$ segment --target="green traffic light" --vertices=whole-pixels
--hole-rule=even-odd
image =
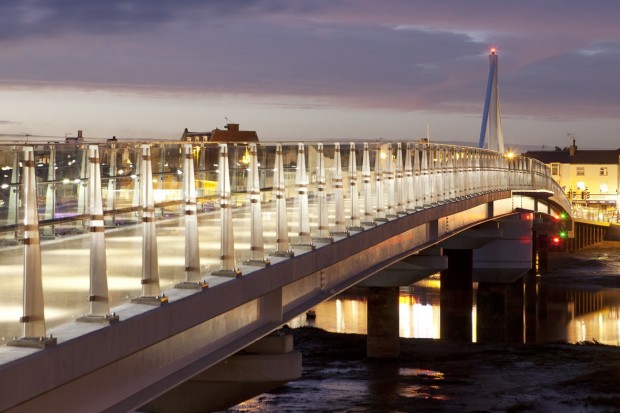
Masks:
[[[566,238],[567,236],[567,232],[561,231],[563,232],[559,232],[561,233],[559,234],[561,238]]]
[[[567,218],[567,214],[563,212],[560,214],[561,219],[565,219]]]

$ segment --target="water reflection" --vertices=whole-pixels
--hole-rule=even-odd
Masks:
[[[501,317],[500,323],[514,323],[515,325],[494,325],[502,341],[509,334],[516,336],[513,330],[517,330],[516,337],[524,337],[525,328],[535,328],[535,341],[541,342],[565,341],[569,342],[594,341],[610,345],[620,345],[620,289],[592,289],[558,285],[543,285],[538,284],[536,318],[528,321],[537,325],[525,326],[525,313],[522,318],[508,313]],[[438,279],[428,279],[401,289],[399,298],[400,336],[410,338],[440,338],[440,294]],[[367,297],[363,288],[354,288],[315,307],[316,318],[311,319],[302,314],[289,322],[290,327],[309,325],[333,332],[344,333],[367,334]],[[478,319],[488,319],[488,315],[478,313],[486,307],[477,308],[476,298],[478,290],[477,285],[474,291],[474,304],[472,308],[472,341],[478,341]],[[482,330],[482,340],[489,337],[489,330]],[[505,307],[504,303],[498,305]]]

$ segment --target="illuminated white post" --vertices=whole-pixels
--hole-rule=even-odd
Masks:
[[[425,208],[430,207],[432,203],[432,175],[431,175],[429,158],[430,146],[424,143],[421,148],[421,177],[422,185],[421,187],[423,192],[422,201],[422,206]]]
[[[434,146],[434,152],[433,161],[435,176],[435,202],[440,205],[445,203],[445,179],[446,175],[445,170],[445,149],[441,146]]]
[[[376,201],[375,218],[375,222],[387,222],[386,212],[385,207],[385,201],[383,183],[383,171],[381,155],[381,146],[379,143],[375,152],[375,166],[374,170],[375,174],[375,191]]]
[[[18,154],[17,147],[12,147],[13,156],[13,160],[10,183],[9,201],[7,219],[7,224],[12,225],[17,225],[18,214],[19,192],[20,191],[19,184],[19,176],[20,172],[19,167],[19,158]]]
[[[116,206],[116,185],[117,165],[117,149],[115,143],[111,143],[109,151],[109,174],[107,186],[106,206],[107,210],[115,210]],[[106,217],[109,226],[115,226],[115,213]]]
[[[349,236],[346,226],[345,218],[344,201],[343,176],[342,171],[342,164],[340,148],[340,143],[334,143],[334,172],[332,176],[332,180],[334,189],[335,205],[335,225],[333,235],[345,236]]]
[[[395,180],[396,212],[397,214],[406,215],[406,199],[404,183],[403,163],[402,152],[402,145],[399,141],[397,144],[397,150],[395,160]]]
[[[456,151],[454,160],[455,172],[455,195],[457,200],[463,199],[465,194],[466,187],[465,174],[465,148],[459,147]]]
[[[350,141],[349,162],[348,168],[349,178],[349,183],[351,214],[351,225],[347,230],[354,231],[362,231],[363,229],[361,224],[359,202],[359,194],[357,184],[358,180],[358,176],[356,156],[355,143]]]
[[[221,269],[212,273],[214,275],[232,277],[238,277],[242,275],[241,271],[236,267],[232,213],[231,191],[229,165],[228,150],[227,144],[220,144],[219,160],[218,165],[219,172],[218,179],[218,191],[220,195],[221,239],[221,254],[220,259],[221,265]]]
[[[98,145],[89,145],[88,150],[89,155],[88,202],[88,212],[90,223],[90,287],[88,300],[90,304],[90,313],[76,320],[80,322],[97,322],[110,324],[119,320],[119,316],[110,314],[107,272],[106,247],[104,221],[99,150]]]
[[[88,150],[86,146],[84,146],[81,151],[82,155],[81,157],[80,172],[78,187],[78,195],[77,214],[82,215],[86,213],[86,196],[88,189]]]
[[[362,173],[362,179],[364,202],[364,218],[361,224],[365,226],[375,226],[373,206],[371,183],[371,174],[368,143],[364,143],[363,146]]]
[[[160,190],[164,189],[164,176],[166,164],[166,151],[165,144],[159,144],[159,154],[158,171],[157,188]]]
[[[193,152],[194,148],[192,144],[183,144],[183,151],[182,166],[183,178],[182,187],[183,205],[185,220],[185,280],[175,285],[175,288],[203,290],[208,287],[208,283],[201,279],[197,208],[194,163]]]
[[[481,173],[480,174],[481,177],[480,182],[481,188],[481,192],[487,192],[489,188],[488,171],[488,156],[487,151],[481,150],[479,154],[479,165]]]
[[[464,148],[464,176],[465,197],[470,198],[473,194],[473,188],[472,177],[473,173],[472,168],[472,150],[469,148]]]
[[[429,184],[428,187],[429,191],[430,205],[434,206],[438,205],[437,200],[438,190],[437,174],[436,153],[435,146],[427,145],[428,159],[427,157],[428,165],[428,180]]]
[[[295,254],[290,250],[288,230],[287,208],[286,203],[286,192],[284,176],[283,161],[283,152],[281,144],[277,144],[276,148],[274,172],[274,188],[275,196],[276,218],[276,250],[272,255],[274,256],[291,257]]]
[[[143,179],[141,170],[142,166],[142,149],[139,150],[136,155],[135,170],[131,176],[133,180],[133,188],[132,207],[137,208],[141,206],[141,189],[140,181]],[[136,219],[141,215],[136,211],[133,215]]]
[[[386,165],[385,172],[387,192],[387,205],[385,211],[385,215],[386,219],[393,219],[397,218],[395,207],[395,175],[393,147],[392,144],[387,144],[387,155],[385,155]],[[384,153],[380,152],[382,154]]]
[[[453,147],[448,147],[445,153],[447,158],[445,165],[447,177],[447,187],[445,190],[446,195],[448,200],[453,200],[456,198],[455,193],[455,175],[456,171],[454,163],[455,152]]]
[[[484,176],[481,168],[482,164],[481,160],[482,154],[481,156],[482,151],[481,149],[477,149],[473,151],[472,168],[472,185],[474,189],[474,193],[478,194],[482,192],[483,184],[483,180]]]
[[[266,266],[270,265],[270,261],[265,258],[264,239],[262,218],[261,195],[260,184],[258,170],[258,164],[257,145],[254,143],[249,143],[249,156],[250,154],[247,182],[247,189],[250,205],[250,240],[251,256],[250,260],[245,261],[244,264],[258,266]]]
[[[24,157],[22,175],[22,190],[23,224],[24,228],[22,242],[24,246],[23,285],[23,316],[19,319],[23,326],[23,337],[9,342],[8,346],[45,348],[47,346],[56,344],[56,338],[46,337],[41,261],[41,254],[37,205],[34,151],[32,147],[23,147]]]
[[[407,142],[406,147],[404,172],[405,170],[404,183],[403,181],[404,189],[405,201],[404,205],[407,212],[409,213],[414,212],[416,207],[415,196],[415,192],[417,188],[415,186],[415,180],[413,167],[412,162],[412,151],[411,144]]]
[[[141,172],[140,181],[140,197],[142,212],[142,226],[143,230],[142,255],[142,287],[141,296],[131,300],[132,303],[153,305],[158,306],[167,301],[167,297],[162,296],[160,290],[159,268],[158,263],[158,255],[154,201],[152,171],[152,162],[150,145],[146,144],[141,144],[141,154],[140,168]]]
[[[422,171],[421,160],[422,154],[418,145],[414,143],[412,151],[413,161],[414,182],[415,192],[414,191],[415,199],[415,206],[416,210],[420,210],[424,208],[424,199],[425,193],[424,180],[422,175]]]
[[[333,237],[331,237],[329,229],[328,210],[327,202],[326,183],[325,165],[323,143],[317,143],[317,178],[318,218],[318,237],[312,239],[316,242],[329,243],[333,242]]]
[[[50,147],[48,168],[45,204],[45,212],[44,216],[46,220],[55,218],[56,204],[56,169],[55,165],[56,151],[55,145],[51,143]],[[53,238],[55,236],[54,225],[48,225],[42,229],[42,236]]]
[[[298,209],[298,238],[297,243],[294,244],[295,247],[308,247],[314,250],[315,246],[311,240],[309,216],[308,193],[308,179],[305,158],[305,149],[303,143],[298,143],[298,151],[296,171],[296,179],[295,183],[297,191]]]

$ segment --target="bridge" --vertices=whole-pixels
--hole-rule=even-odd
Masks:
[[[554,216],[570,212],[570,205],[544,165],[535,160],[477,148],[423,143],[365,142],[231,144],[162,142],[138,143],[16,145],[0,149],[0,158],[11,181],[3,185],[2,266],[4,314],[14,313],[12,303],[21,302],[22,313],[13,320],[1,319],[2,337],[17,336],[0,349],[0,410],[15,412],[38,411],[52,406],[62,411],[131,411],[162,398],[183,383],[262,338],[315,305],[355,285],[370,285],[368,355],[383,356],[398,353],[398,320],[394,337],[392,314],[372,317],[393,300],[397,288],[441,271],[448,296],[450,282],[471,284],[473,278],[512,283],[531,269],[536,234]]]

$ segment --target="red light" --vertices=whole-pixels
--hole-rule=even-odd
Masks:
[[[561,241],[561,237],[559,236],[556,236],[552,237],[552,244],[557,245],[559,245]]]
[[[497,54],[496,53],[496,48],[491,48],[490,53],[493,55]]]

